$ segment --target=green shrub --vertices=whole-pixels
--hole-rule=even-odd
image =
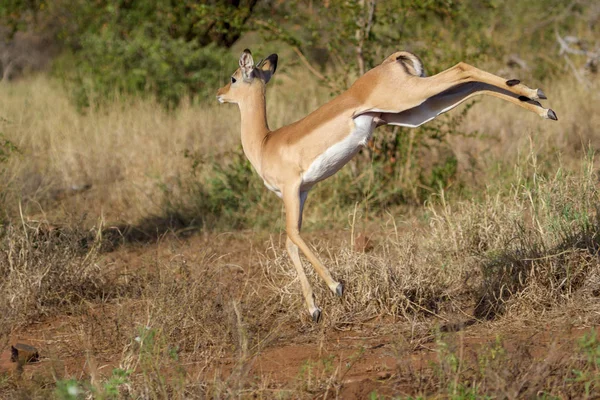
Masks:
[[[85,108],[109,99],[116,93],[132,95],[154,95],[160,103],[169,108],[175,107],[186,95],[192,99],[207,97],[215,91],[226,65],[232,65],[235,61],[226,50],[212,45],[201,47],[197,42],[187,42],[182,39],[175,39],[148,26],[135,31],[127,38],[123,38],[113,31],[85,35],[81,40],[82,48],[76,55],[72,53],[60,59],[54,71],[65,79],[72,91],[75,102],[79,108]]]
[[[194,153],[185,152],[185,157],[191,161],[191,174],[179,180],[177,184],[177,190],[181,195],[174,195],[170,189],[163,187],[164,199],[164,212],[186,225],[191,225],[209,229],[234,229],[256,227],[272,226],[279,214],[271,212],[279,206],[279,199],[264,187],[263,182],[253,170],[243,151],[239,149],[224,155],[204,157]]]
[[[222,73],[224,63],[230,64],[226,49],[239,38],[258,0],[234,2],[228,0],[190,1],[178,1],[162,0],[154,1],[100,0],[92,2],[85,0],[40,0],[28,1],[12,0],[0,6],[0,41],[6,40],[6,46],[14,59],[32,58],[26,48],[20,49],[13,40],[18,31],[35,32],[50,46],[60,49],[61,54],[54,66],[54,71],[72,87],[75,101],[80,108],[111,99],[115,92],[137,95],[153,95],[165,106],[174,108],[185,95],[197,98],[212,93]],[[0,72],[4,63],[0,60]]]

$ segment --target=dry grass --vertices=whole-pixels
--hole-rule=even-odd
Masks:
[[[493,319],[504,313],[510,318],[544,312],[568,303],[595,304],[598,291],[594,289],[600,280],[600,265],[598,261],[600,226],[597,206],[600,201],[593,160],[583,160],[580,171],[567,172],[560,167],[550,178],[535,174],[526,178],[522,176],[514,182],[510,191],[504,193],[491,188],[479,199],[449,204],[442,194],[428,205],[428,225],[396,220],[390,216],[385,225],[379,227],[378,244],[372,252],[353,251],[351,236],[337,251],[317,246],[318,254],[328,254],[327,264],[335,276],[345,282],[347,289],[343,301],[333,298],[311,268],[307,268],[317,286],[316,295],[326,311],[326,320],[333,325],[356,322],[383,315],[411,319],[414,314],[448,321],[439,315],[461,308],[470,303],[475,309],[474,318]],[[270,286],[275,295],[279,293],[289,307],[302,312],[301,294],[283,247],[280,243],[272,246],[262,264],[271,279]]]
[[[549,350],[544,364],[525,351],[493,361],[488,350],[477,353],[488,365],[461,356],[460,348],[435,333],[456,323],[495,327],[528,321],[558,321],[573,313],[583,325],[596,325],[600,276],[597,166],[593,155],[600,123],[598,94],[584,91],[568,78],[543,86],[560,120],[553,124],[489,98],[476,105],[463,124],[463,131],[485,133],[477,138],[451,137],[450,147],[459,160],[459,177],[473,197],[454,190],[433,194],[426,206],[403,214],[396,208],[387,213],[369,208],[369,202],[335,208],[344,180],[333,180],[313,194],[307,205],[305,223],[313,231],[328,218],[340,227],[335,247],[326,239],[311,241],[334,275],[347,284],[344,299],[334,298],[311,270],[306,268],[325,318],[322,325],[313,325],[304,311],[300,289],[284,249],[281,224],[269,224],[270,239],[242,240],[244,255],[234,262],[228,259],[230,242],[215,234],[207,239],[154,236],[153,243],[116,249],[103,221],[132,224],[148,221],[164,212],[164,196],[174,205],[186,203],[186,191],[194,181],[186,151],[204,156],[226,153],[239,146],[236,108],[188,104],[169,114],[151,101],[124,99],[84,115],[77,113],[62,89],[43,77],[0,87],[0,131],[21,149],[0,172],[6,179],[6,204],[13,218],[0,235],[0,336],[4,345],[14,333],[39,321],[52,325],[67,320],[56,343],[46,346],[51,374],[28,381],[0,374],[0,395],[10,399],[60,397],[74,384],[90,396],[109,399],[115,387],[121,398],[325,397],[343,393],[345,372],[354,367],[354,360],[335,363],[326,358],[298,369],[297,379],[284,384],[256,369],[264,350],[281,342],[334,342],[337,331],[362,329],[374,320],[379,329],[407,338],[409,352],[423,345],[437,347],[437,368],[406,370],[402,351],[397,353],[398,370],[388,384],[389,393],[464,398],[470,393],[489,393],[506,399],[548,393],[558,396],[576,396],[598,385],[598,361],[586,359],[596,344],[589,345],[585,354],[569,348],[556,356]],[[291,122],[317,106],[327,96],[314,84],[288,78],[296,72],[290,71],[270,90],[268,107],[272,128]],[[374,247],[370,252],[353,245],[359,233],[367,230],[372,234]],[[85,374],[69,374],[61,360],[86,360]],[[251,220],[261,213],[282,214],[273,195],[272,203],[261,202]],[[260,196],[272,196],[258,184],[251,187]],[[578,378],[572,370],[586,372]]]
[[[339,394],[345,385],[344,375],[362,355],[359,349],[344,363],[328,356],[298,367],[298,380],[282,386],[253,368],[265,349],[280,341],[284,344],[300,334],[303,340],[329,341],[336,330],[356,329],[376,318],[382,322],[380,329],[399,330],[405,344],[398,343],[398,369],[385,390],[403,394],[454,396],[476,393],[511,398],[542,392],[558,396],[584,394],[586,382],[598,386],[596,361],[594,341],[583,354],[570,347],[549,348],[542,363],[528,351],[527,342],[516,352],[492,342],[487,349],[455,342],[459,337],[439,335],[457,321],[467,325],[489,319],[498,325],[527,320],[535,324],[547,323],[552,316],[579,315],[590,325],[598,324],[598,315],[588,313],[597,306],[600,265],[598,261],[597,175],[591,172],[592,160],[583,160],[581,173],[558,173],[547,179],[538,175],[516,182],[510,194],[490,189],[484,200],[430,204],[428,221],[404,223],[393,218],[383,221],[372,252],[350,251],[351,233],[347,233],[336,251],[325,243],[316,247],[336,277],[347,283],[346,296],[340,300],[332,296],[309,267],[309,275],[325,313],[324,323],[314,326],[304,311],[300,291],[282,245],[272,238],[265,254],[261,247],[240,265],[219,259],[227,244],[212,250],[198,245],[183,253],[176,239],[150,251],[138,266],[117,265],[110,254],[98,254],[101,238],[90,240],[90,232],[57,230],[49,233],[40,226],[10,227],[3,237],[0,251],[10,259],[3,259],[0,311],[11,330],[35,321],[69,317],[69,327],[60,332],[61,343],[48,346],[54,363],[75,350],[87,355],[88,375],[71,382],[59,366],[53,367],[55,376],[44,383],[8,379],[0,388],[6,397],[46,397],[58,378],[58,397],[64,385],[75,385],[97,397],[105,396],[112,381],[123,397],[200,398],[290,396],[297,399]],[[433,367],[410,368],[402,361],[413,346],[433,347],[438,358]],[[100,371],[98,366],[107,364],[121,372]],[[115,378],[115,374],[126,374],[123,383]],[[586,372],[580,380],[572,370]]]
[[[75,198],[63,203],[63,209],[57,214],[86,212],[95,218],[103,214],[108,221],[124,221],[132,223],[150,214],[158,212],[163,200],[160,184],[172,189],[180,176],[190,173],[190,161],[183,156],[185,152],[204,155],[225,153],[239,146],[239,112],[235,107],[219,106],[216,102],[193,106],[185,103],[175,111],[169,112],[151,100],[119,99],[99,110],[90,109],[86,115],[79,114],[64,89],[55,82],[40,76],[34,79],[0,87],[0,131],[22,151],[22,156],[13,158],[6,174],[16,193],[12,200],[21,197],[27,203],[29,214],[51,213],[57,199],[69,198],[81,191],[87,191],[83,199]],[[278,126],[296,119],[318,105],[318,96],[308,95],[292,110],[288,107],[290,95],[275,85],[270,94],[269,112],[271,116],[271,125]],[[316,90],[316,85],[309,85],[309,90]]]
[[[85,115],[79,114],[68,100],[67,93],[57,84],[39,76],[35,80],[0,86],[0,131],[21,150],[21,155],[11,159],[4,176],[12,193],[6,203],[12,215],[16,217],[20,198],[28,215],[42,215],[51,220],[80,219],[84,213],[94,222],[101,216],[107,221],[133,224],[148,216],[163,214],[165,196],[177,199],[190,180],[191,160],[184,157],[185,152],[202,156],[225,154],[239,148],[239,118],[236,106],[194,105],[185,104],[175,112],[168,112],[150,100],[120,99],[100,110],[91,110]],[[569,78],[543,85],[550,98],[549,104],[559,113],[559,123],[549,123],[498,100],[487,98],[473,108],[461,129],[466,133],[481,132],[475,139],[462,136],[450,137],[450,148],[459,162],[459,179],[486,184],[494,167],[510,173],[511,164],[530,153],[530,139],[543,164],[554,164],[559,156],[568,168],[572,160],[578,160],[588,144],[593,148],[597,145],[598,109],[600,101],[596,92],[586,92]],[[273,128],[296,120],[327,100],[327,95],[302,72],[289,71],[268,93],[268,114]],[[328,201],[332,194],[340,196],[334,179],[313,194],[326,204],[326,212],[321,212],[312,204],[306,213],[309,222],[312,213],[323,219],[336,204]],[[339,181],[344,184],[362,176],[353,170],[349,179]],[[301,89],[302,96],[295,95]]]
[[[76,228],[65,231],[49,231],[43,226],[24,225],[8,226],[2,234],[2,252],[0,256],[0,276],[2,280],[0,288],[3,294],[0,303],[2,319],[0,337],[5,338],[10,331],[46,316],[72,312],[76,313],[78,304],[85,301],[103,301],[114,296],[119,287],[108,282],[96,260],[97,249],[94,242],[90,241],[87,234]]]
[[[224,115],[233,120],[235,110],[221,110],[217,114],[212,107],[207,111],[185,105],[175,113],[167,113],[157,104],[150,101],[118,101],[105,108],[80,115],[69,101],[65,90],[41,76],[33,81],[2,87],[0,113],[4,119],[2,130],[23,152],[23,156],[12,161],[9,174],[24,199],[42,203],[42,207],[31,206],[31,213],[46,212],[45,204],[61,197],[68,197],[79,189],[92,185],[82,205],[81,200],[75,201],[75,206],[95,216],[103,214],[110,220],[132,221],[155,210],[159,192],[157,188],[159,182],[168,182],[184,168],[183,150],[210,149],[218,152],[230,148],[236,139],[233,127],[218,123]]]
[[[562,79],[558,79],[538,84],[548,93],[549,99],[544,104],[556,111],[559,119],[558,123],[546,123],[534,115],[517,109],[497,99],[486,99],[474,106],[463,126],[465,132],[476,133],[475,138],[456,137],[451,139],[451,144],[459,159],[459,163],[466,172],[473,171],[472,166],[476,164],[475,172],[490,170],[498,160],[505,160],[501,168],[509,168],[508,174],[516,161],[526,159],[533,150],[538,158],[538,168],[549,165],[555,167],[559,158],[567,168],[575,167],[587,148],[597,149],[600,145],[597,133],[600,125],[600,117],[596,111],[600,103],[600,97],[595,90],[587,90],[571,77],[567,76]]]

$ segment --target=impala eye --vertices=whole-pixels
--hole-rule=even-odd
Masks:
[[[236,81],[236,80],[232,75],[231,79],[231,83],[235,83]]]

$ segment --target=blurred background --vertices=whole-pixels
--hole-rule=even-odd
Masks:
[[[508,182],[515,162],[532,151],[539,156],[538,164],[553,169],[559,161],[567,166],[598,146],[598,64],[600,60],[600,3],[590,0],[571,1],[377,0],[282,1],[278,0],[137,1],[125,0],[6,0],[0,6],[0,186],[1,218],[6,222],[23,213],[34,218],[69,221],[85,219],[140,224],[148,220],[175,227],[198,226],[217,228],[259,227],[273,224],[268,211],[278,206],[252,172],[240,149],[237,107],[215,105],[215,92],[237,67],[237,57],[248,46],[257,60],[275,51],[280,57],[278,71],[267,95],[270,129],[295,121],[346,89],[355,79],[396,50],[409,50],[420,56],[429,76],[462,61],[507,78],[517,78],[531,87],[543,87],[560,122],[552,124],[493,98],[479,99],[417,130],[380,128],[370,146],[328,184],[311,195],[320,205],[308,219],[316,224],[333,224],[357,205],[376,214],[391,207],[419,205],[441,190],[461,198],[471,197],[491,182]]]

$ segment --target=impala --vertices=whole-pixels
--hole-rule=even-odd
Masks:
[[[307,308],[314,321],[319,323],[322,310],[316,306],[313,292],[301,264],[298,248],[303,253],[333,293],[342,297],[343,285],[334,279],[328,270],[300,236],[303,208],[309,191],[317,183],[335,174],[367,143],[376,127],[382,125],[395,125],[407,127],[417,127],[452,109],[472,96],[483,94],[495,96],[533,112],[544,118],[557,120],[556,114],[550,109],[543,108],[537,100],[547,98],[540,89],[531,89],[515,79],[507,80],[461,62],[455,66],[431,77],[426,77],[420,59],[412,53],[402,51],[394,53],[377,66],[364,74],[346,91],[297,122],[272,131],[268,128],[265,103],[266,85],[276,71],[278,56],[274,53],[255,65],[250,51],[245,49],[239,60],[239,67],[233,74],[228,84],[217,91],[217,100],[222,103],[237,103],[241,113],[241,142],[245,154],[268,188],[283,199],[286,215],[287,251],[297,271]]]

